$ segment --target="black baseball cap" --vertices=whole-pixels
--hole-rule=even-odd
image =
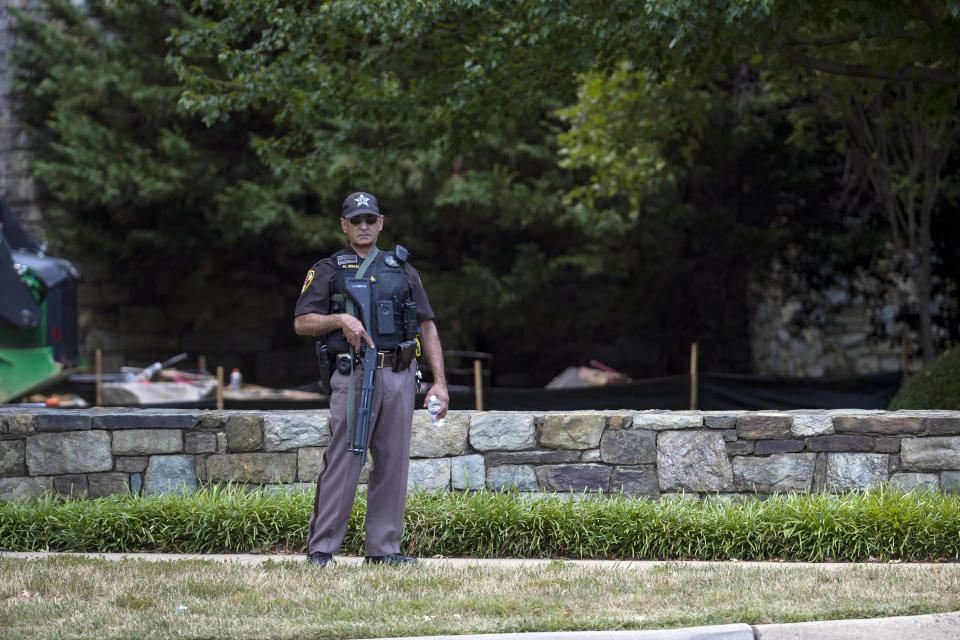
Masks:
[[[365,192],[355,192],[346,197],[343,203],[342,214],[342,218],[348,219],[361,214],[368,214],[381,215],[376,197],[369,193]]]

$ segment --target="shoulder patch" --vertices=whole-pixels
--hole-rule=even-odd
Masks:
[[[307,274],[301,290],[301,296],[308,289],[314,278],[315,274],[315,270],[308,270]]]
[[[339,266],[358,263],[358,256],[354,254],[345,254],[337,257],[337,262]]]
[[[395,268],[399,267],[400,263],[396,257],[392,254],[388,254],[385,259],[385,263],[389,266]]]

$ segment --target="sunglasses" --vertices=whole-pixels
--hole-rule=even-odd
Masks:
[[[374,215],[359,215],[349,218],[349,222],[353,225],[357,226],[364,222],[371,226],[375,225],[379,219],[379,216]]]

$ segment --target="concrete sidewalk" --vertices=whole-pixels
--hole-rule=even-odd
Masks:
[[[960,638],[960,612],[951,613],[866,619],[827,621],[786,624],[757,625],[753,627],[756,640],[944,640]]]
[[[668,630],[627,631],[548,632],[435,636],[403,638],[402,640],[755,640],[755,636],[750,626],[745,624],[730,624]]]
[[[419,637],[403,640],[915,640],[960,640],[960,612],[857,620],[844,620],[762,625],[734,624],[705,626],[665,630],[564,632],[547,632]],[[0,551],[0,558],[41,559],[56,556],[77,556],[110,560],[137,559],[151,561],[204,560],[254,565],[269,561],[282,562],[287,561],[304,562],[303,554],[178,554],[156,553],[65,553]],[[706,565],[729,564],[737,566],[768,566],[804,568],[830,568],[849,567],[850,563],[713,562],[681,561],[560,560],[566,564],[593,566],[600,568],[642,569],[665,564]],[[476,566],[529,567],[558,562],[552,559],[478,558],[425,558],[420,561],[421,566]],[[347,566],[360,566],[363,558],[355,556],[336,556],[337,563]],[[877,563],[860,563],[866,566],[877,566]]]
[[[850,620],[761,625],[734,624],[694,627],[681,629],[636,631],[543,633],[525,633],[474,635],[433,636],[409,638],[403,640],[957,640],[960,636],[960,613],[950,613],[860,620]]]

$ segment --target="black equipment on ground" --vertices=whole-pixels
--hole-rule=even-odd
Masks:
[[[79,352],[77,288],[80,274],[68,260],[46,256],[43,245],[30,237],[19,224],[4,200],[0,196],[0,404],[43,390],[86,366]]]

